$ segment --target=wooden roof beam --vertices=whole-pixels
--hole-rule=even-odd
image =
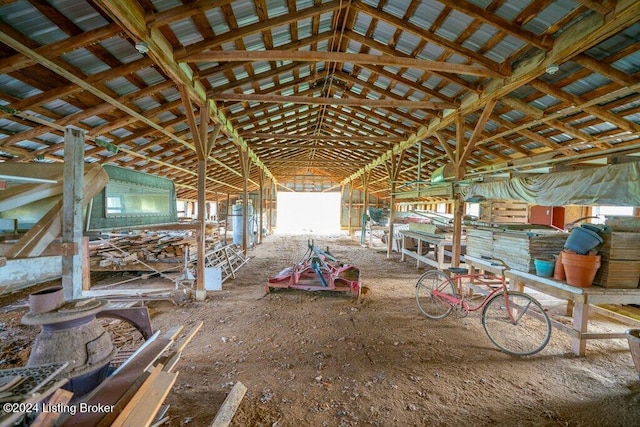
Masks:
[[[114,36],[122,30],[115,23],[79,34],[54,43],[39,47],[33,50],[40,54],[44,54],[49,57],[59,56],[60,55]],[[12,56],[0,59],[0,74],[8,74],[12,72],[38,63],[36,60],[22,53],[19,53]]]
[[[139,3],[125,0],[95,0],[97,4],[135,40],[144,41],[149,48],[148,54],[161,69],[178,85],[183,84],[189,93],[191,99],[199,105],[205,106],[209,111],[215,122],[222,126],[222,131],[240,147],[246,149],[246,142],[240,138],[224,113],[218,110],[217,106],[207,98],[205,89],[201,82],[192,80],[192,74],[187,70],[180,67],[175,58],[175,52],[165,36],[156,28],[148,28],[146,20],[145,11]],[[249,150],[248,155],[257,166],[263,169],[271,179],[276,180],[253,151]],[[216,37],[216,42],[221,38]]]
[[[485,85],[483,92],[480,96],[469,96],[464,99],[460,108],[456,111],[446,112],[443,118],[435,118],[426,126],[422,126],[404,142],[399,144],[362,169],[345,179],[341,184],[346,184],[382,164],[395,152],[414,145],[418,141],[430,136],[435,132],[451,125],[455,120],[456,114],[463,113],[467,114],[482,107],[491,100],[504,96],[546,72],[546,68],[549,64],[566,62],[616,33],[640,20],[640,2],[633,0],[616,0],[613,11],[608,14],[606,19],[600,14],[588,15],[565,30],[556,38],[553,48],[545,55],[541,52],[519,63],[509,78],[505,79],[493,79]],[[626,87],[625,91],[633,90],[633,87]]]
[[[258,94],[215,93],[211,93],[209,97],[214,100],[219,101],[251,101],[267,103],[290,103],[312,105],[335,105],[358,106],[366,106],[396,108],[426,109],[435,110],[448,108],[452,107],[449,103],[439,102],[411,101],[413,100],[379,99],[337,98],[331,98],[307,96],[290,96],[280,95]]]
[[[448,49],[473,61],[499,74],[504,77],[510,75],[510,68],[508,64],[498,64],[483,55],[448,40],[438,35],[409,22],[368,5],[359,0],[354,0],[351,5],[360,11],[389,24],[395,26],[437,45],[443,48]]]
[[[461,74],[488,77],[503,76],[492,70],[471,65],[433,61],[416,58],[385,55],[376,55],[355,53],[335,52],[302,51],[292,50],[287,51],[279,50],[239,51],[224,50],[226,51],[214,51],[200,52],[185,56],[180,60],[188,63],[213,62],[282,61],[315,62],[321,62],[383,65],[403,67],[456,74]]]
[[[616,126],[621,129],[640,134],[640,125],[629,121],[621,117],[596,105],[583,107],[584,111],[600,119]],[[585,100],[578,96],[576,96],[549,84],[538,79],[535,79],[529,83],[529,85],[546,94],[548,94],[566,103],[574,105],[580,105],[585,104]]]
[[[304,141],[323,141],[346,142],[399,142],[405,139],[401,137],[389,137],[373,136],[369,137],[351,136],[341,136],[319,135],[285,135],[277,133],[243,133],[242,135],[245,139],[252,138],[258,138],[265,139],[267,138],[281,140],[288,140],[290,139]]]
[[[226,43],[240,39],[252,34],[258,33],[282,26],[318,16],[325,13],[335,12],[343,8],[347,7],[348,3],[337,0],[336,0],[316,6],[309,7],[296,12],[283,15],[270,19],[245,26],[232,31],[217,35],[213,38],[192,44],[183,49],[175,51],[174,56],[177,61],[184,62],[182,58],[192,54],[214,48]]]
[[[345,37],[353,41],[381,52],[384,54],[400,57],[411,57],[410,55],[394,49],[385,44],[378,42],[371,38],[362,35],[351,30],[345,31]],[[468,90],[473,91],[477,91],[477,85],[469,82],[453,74],[430,72],[429,75],[433,75],[441,78],[449,82],[455,83]],[[370,68],[374,66],[367,64],[363,64],[361,68]],[[440,96],[436,90],[429,92],[434,96]],[[430,89],[424,88],[425,91]],[[447,99],[448,101],[452,101],[451,99]]]
[[[551,49],[553,45],[553,41],[547,37],[542,37],[525,29],[520,26],[500,17],[496,14],[488,11],[484,8],[475,5],[465,0],[437,0],[441,3],[465,14],[474,19],[477,19],[501,31],[524,41],[529,44],[542,50],[547,51]]]

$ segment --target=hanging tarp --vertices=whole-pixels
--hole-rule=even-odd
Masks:
[[[531,177],[520,177],[501,182],[475,184],[459,189],[464,200],[476,200],[480,198],[490,199],[523,200],[534,204],[547,206],[580,205],[640,206],[640,161],[573,171],[535,175]]]

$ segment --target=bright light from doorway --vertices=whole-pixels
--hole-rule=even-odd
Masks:
[[[341,194],[337,192],[324,193],[312,192],[289,192],[279,191],[277,197],[277,215],[276,234],[309,234],[332,235],[340,233]]]

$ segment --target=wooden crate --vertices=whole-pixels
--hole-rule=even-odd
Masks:
[[[601,256],[603,258],[609,260],[640,260],[640,233],[632,232],[616,232],[618,231],[610,233],[602,233],[601,236],[604,240],[602,244],[596,248]]]
[[[601,262],[601,266],[597,272],[593,284],[599,286],[607,288],[619,288],[630,289],[638,287],[640,279],[640,261],[632,260],[606,260]]]
[[[480,220],[485,222],[496,223],[528,223],[528,204],[525,202],[503,201],[488,201],[480,203]]]

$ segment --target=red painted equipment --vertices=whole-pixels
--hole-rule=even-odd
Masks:
[[[267,292],[275,288],[292,288],[312,291],[323,290],[349,292],[355,297],[359,297],[361,288],[360,275],[360,270],[352,265],[339,263],[333,255],[316,247],[311,240],[308,244],[308,250],[299,262],[292,267],[286,268],[270,279],[266,287]]]

